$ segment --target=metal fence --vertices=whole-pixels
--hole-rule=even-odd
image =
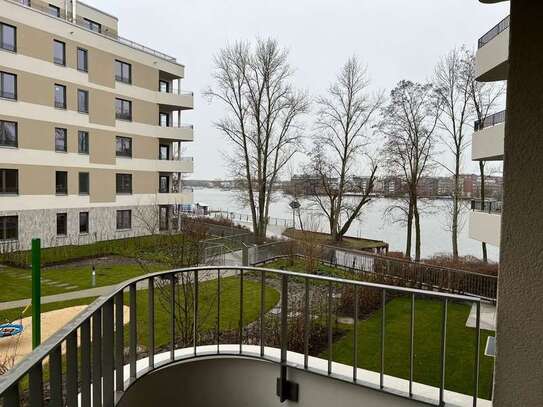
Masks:
[[[478,40],[478,48],[481,48],[504,31],[510,26],[510,16],[507,16]]]
[[[209,210],[211,218],[212,217],[228,219],[233,221],[237,220],[243,222],[252,222],[252,215],[232,212],[225,210],[217,209],[211,209]],[[294,223],[292,219],[279,218],[273,217],[268,217],[268,225],[288,227],[293,227],[293,223]]]
[[[506,110],[504,110],[491,115],[490,115],[483,119],[474,122],[474,130],[479,131],[485,128],[491,127],[506,121]]]
[[[473,211],[477,211],[489,213],[502,213],[503,204],[501,201],[485,200],[471,200],[471,208]]]
[[[474,331],[472,348],[473,368],[473,406],[477,404],[479,384],[481,333],[480,328],[480,300],[471,297],[370,283],[366,282],[260,268],[240,267],[205,267],[175,270],[151,274],[130,280],[93,303],[63,328],[54,334],[21,362],[0,379],[0,396],[4,407],[13,407],[21,405],[42,406],[47,398],[51,406],[113,406],[139,377],[183,359],[222,355],[259,358],[277,364],[279,376],[277,391],[281,401],[292,398],[293,394],[289,394],[288,368],[296,368],[362,386],[373,386],[358,375],[357,324],[353,325],[352,375],[338,374],[333,363],[333,322],[336,318],[337,290],[348,289],[354,293],[352,308],[355,322],[359,319],[358,307],[362,292],[370,291],[376,294],[381,307],[379,335],[379,390],[410,398],[414,397],[414,335],[417,330],[415,316],[418,298],[432,299],[441,303],[441,318],[435,322],[440,328],[440,346],[435,356],[439,363],[439,392],[432,404],[444,406],[447,371],[446,358],[451,345],[447,343],[448,306],[451,301],[474,304],[476,311],[476,327]],[[402,295],[410,301],[409,331],[401,334],[409,337],[409,352],[405,355],[409,370],[409,391],[401,394],[386,387],[385,368],[386,343],[390,343],[392,333],[386,330],[386,304],[388,299]],[[327,368],[319,369],[309,357],[309,344],[314,313],[310,306],[310,293],[317,288],[323,293],[323,327],[326,331]],[[223,342],[220,317],[229,311],[221,310],[221,282],[224,276],[237,275],[239,305],[233,315],[238,314],[238,331],[229,344]],[[176,352],[178,345],[176,326],[176,291],[181,277],[191,280],[190,335],[184,346],[189,352]],[[244,285],[248,277],[260,282],[260,302],[257,320],[254,326],[257,334],[253,343],[248,347],[244,322]],[[280,313],[271,317],[276,318],[280,340],[276,347],[266,346],[266,331],[265,286],[273,280],[280,290]],[[289,307],[295,297],[301,299],[299,313],[303,322],[303,353],[303,364],[289,352]],[[203,275],[215,280],[215,323],[204,329],[200,323],[199,297]],[[171,296],[160,310],[166,309],[170,328],[169,344],[162,354],[156,346],[156,316],[155,295],[160,295],[160,289],[170,292]],[[138,317],[138,309],[144,305],[147,321],[143,326]],[[147,344],[145,355],[140,355],[140,341],[145,337]],[[146,284],[147,291],[143,297],[137,296],[137,289]],[[125,328],[124,305],[129,307],[129,321]],[[125,333],[128,338],[128,353],[126,358],[124,345]],[[280,358],[275,350],[280,347]],[[469,345],[462,343],[463,351]]]

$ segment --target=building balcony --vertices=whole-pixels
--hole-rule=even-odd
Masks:
[[[473,200],[471,204],[472,209],[469,220],[469,238],[490,244],[497,247],[500,247],[501,225],[501,217],[502,203],[499,201],[487,201]]]
[[[455,406],[491,406],[491,401],[478,398],[482,344],[480,299],[470,296],[376,284],[355,280],[261,268],[212,266],[167,271],[141,276],[123,283],[97,300],[63,328],[51,336],[0,380],[0,397],[6,406],[19,406],[23,400],[31,406],[42,405],[47,397],[52,404],[85,405],[123,406],[170,405],[208,406],[213,405],[237,406],[244,405],[279,406],[286,401],[301,406],[403,406],[424,405]],[[375,295],[382,308],[376,328],[377,352],[354,348],[351,361],[336,362],[332,355],[334,331],[338,326],[338,300],[347,296],[345,289],[354,294],[352,320],[360,321],[358,295]],[[462,354],[470,361],[468,395],[449,390],[447,380],[452,376],[447,357],[456,343],[447,341],[450,320],[448,308],[468,303],[474,311],[474,322],[469,343],[462,343]],[[418,358],[415,340],[424,311],[420,303],[434,300],[437,307],[435,348],[430,350],[436,377],[433,385],[416,382],[414,378],[427,369]],[[402,298],[407,302],[406,329],[399,332],[388,329],[387,301]],[[385,369],[386,360],[403,357],[409,373],[401,379]],[[317,326],[323,334],[324,353],[317,355],[311,353]],[[379,362],[369,370],[358,367],[360,359],[378,355]],[[395,344],[398,339],[411,344],[398,354]],[[352,328],[357,339],[357,323]]]
[[[159,193],[157,196],[157,205],[176,205],[189,204],[193,202],[193,192],[187,189],[183,189],[178,192]]]
[[[157,98],[156,102],[161,105],[170,107],[172,110],[180,108],[183,110],[193,109],[194,105],[194,96],[193,92],[187,91],[177,90],[173,90],[168,92],[164,91],[157,91]]]
[[[193,173],[194,169],[194,161],[192,157],[180,157],[182,158],[174,159],[163,160],[161,159],[156,161],[157,171],[161,172],[174,173]]]
[[[504,148],[505,125],[506,117],[506,112],[505,110],[489,116],[483,120],[477,121],[474,124],[474,129],[475,131],[472,138],[472,160],[503,160]]]
[[[476,56],[476,76],[478,81],[486,82],[507,80],[508,68],[509,44],[509,31],[510,17],[508,16],[500,22],[478,40],[478,50]]]

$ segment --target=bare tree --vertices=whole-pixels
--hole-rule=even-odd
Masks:
[[[461,209],[460,202],[462,198],[461,171],[464,154],[470,144],[467,129],[469,122],[473,117],[470,101],[470,90],[468,84],[463,76],[463,70],[465,47],[454,49],[441,59],[435,69],[434,79],[436,91],[439,96],[442,108],[442,114],[439,120],[439,126],[442,131],[442,143],[453,159],[452,165],[440,163],[451,175],[453,179],[451,225],[452,251],[454,260],[458,260],[458,234],[460,230],[459,218]]]
[[[408,192],[408,198],[407,205],[397,204],[390,211],[400,211],[407,224],[406,250],[405,255],[411,258],[412,227],[414,221],[415,227],[415,259],[420,261],[421,251],[421,240],[420,213],[418,204],[419,192],[419,183],[422,177],[428,174],[432,167],[432,161],[435,148],[435,132],[440,114],[440,108],[439,101],[431,84],[420,84],[403,80],[391,91],[390,102],[382,111],[382,120],[379,127],[380,131],[386,137],[383,151],[387,168],[391,173],[401,178],[407,186]]]
[[[358,218],[363,207],[369,203],[376,176],[377,164],[371,157],[368,149],[369,137],[368,130],[371,126],[374,118],[383,101],[383,95],[371,96],[368,89],[369,84],[366,68],[361,65],[356,57],[351,57],[342,67],[334,83],[329,87],[327,95],[317,99],[318,109],[313,147],[310,153],[312,170],[319,180],[319,185],[312,190],[311,199],[325,215],[328,220],[332,240],[339,241],[348,231],[353,221]],[[353,190],[354,180],[360,168],[356,168],[364,158],[369,159],[370,175],[366,180],[365,186],[357,185],[358,196],[350,200],[346,200],[346,192]]]
[[[462,74],[462,80],[465,82],[468,89],[471,107],[476,117],[477,123],[484,123],[485,119],[497,109],[502,103],[506,88],[503,82],[496,83],[480,82],[476,80],[475,67],[475,56],[473,52],[469,50],[465,50],[463,55]],[[486,178],[485,168],[486,164],[486,160],[479,160],[480,184],[480,199],[484,202],[486,198],[485,186]],[[487,247],[485,242],[481,242],[484,263],[488,262]]]
[[[268,221],[269,206],[281,173],[291,158],[299,148],[301,141],[301,131],[300,116],[308,111],[309,106],[306,94],[295,89],[291,83],[292,70],[288,62],[288,52],[280,47],[276,39],[258,40],[254,46],[246,42],[237,42],[220,50],[214,59],[215,69],[214,74],[215,86],[204,93],[209,97],[219,99],[226,108],[227,116],[215,123],[216,128],[225,135],[232,145],[232,151],[228,156],[228,165],[234,179],[243,179],[243,196],[251,211],[254,232],[257,243],[261,243],[265,240]]]

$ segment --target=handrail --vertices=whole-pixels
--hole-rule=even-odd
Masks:
[[[491,127],[501,123],[505,123],[507,114],[506,110],[502,111],[498,112],[481,119],[474,122],[474,131],[479,131],[485,128]]]
[[[482,48],[483,46],[487,44],[510,26],[510,16],[507,16],[497,24],[481,37],[478,41],[478,49]]]
[[[474,211],[490,213],[501,213],[503,205],[501,201],[489,200],[485,200],[475,199],[471,201],[471,209]]]
[[[446,356],[446,341],[447,305],[450,300],[476,304],[476,345],[474,349],[474,400],[478,395],[480,336],[480,299],[457,294],[444,293],[327,276],[264,268],[222,266],[218,267],[196,267],[157,272],[133,278],[121,284],[95,301],[66,325],[38,347],[5,375],[0,378],[0,395],[6,407],[19,406],[19,382],[29,375],[30,406],[41,405],[44,396],[43,360],[49,358],[49,388],[51,400],[61,400],[65,395],[68,405],[76,404],[79,396],[84,403],[90,402],[92,383],[99,383],[104,405],[111,407],[139,376],[136,366],[138,341],[136,305],[136,291],[139,283],[147,283],[149,317],[146,329],[150,345],[147,350],[148,368],[143,374],[165,365],[155,363],[155,299],[155,281],[162,281],[166,284],[164,292],[174,295],[180,275],[186,275],[190,285],[193,318],[193,357],[209,357],[209,352],[199,353],[198,297],[200,276],[208,276],[217,281],[217,316],[221,315],[220,282],[224,274],[235,275],[239,278],[239,298],[243,299],[243,280],[248,273],[261,282],[259,326],[260,358],[268,360],[264,353],[264,304],[265,282],[272,274],[279,278],[281,290],[280,340],[281,344],[280,385],[286,385],[286,367],[294,364],[288,357],[288,320],[289,306],[288,297],[293,289],[301,288],[306,305],[303,310],[305,324],[304,335],[306,345],[304,355],[304,369],[309,370],[308,365],[309,316],[311,312],[309,304],[309,287],[321,289],[321,293],[328,298],[327,325],[330,350],[332,345],[332,303],[334,287],[350,287],[355,293],[354,307],[356,319],[358,314],[358,288],[377,290],[382,299],[381,307],[386,305],[387,296],[402,295],[408,296],[412,302],[411,330],[415,329],[414,306],[416,297],[433,298],[442,302],[443,312],[440,360],[444,361]],[[129,353],[128,357],[129,377],[124,376],[124,290],[128,290],[129,298],[130,320],[127,327],[129,335]],[[239,310],[239,356],[244,356],[244,311],[241,300]],[[91,367],[91,348],[93,356],[102,361],[102,369],[83,376],[78,387],[78,371],[84,372]],[[176,338],[174,329],[170,341],[170,358],[167,363],[175,363]],[[175,327],[175,296],[169,301],[171,324]],[[66,345],[66,386],[63,385],[62,349]],[[384,352],[386,327],[381,323],[381,352]],[[441,380],[438,405],[443,405],[445,383]],[[216,332],[217,352],[220,356],[220,325],[217,321]],[[380,365],[381,391],[389,391],[383,386],[384,364]],[[328,376],[333,374],[332,360],[329,352],[328,361]],[[412,389],[413,381],[411,374],[409,397],[413,397]],[[356,369],[353,369],[352,383],[356,383]],[[445,378],[445,364],[442,362],[442,377]],[[413,362],[412,356],[410,367],[412,374]],[[352,366],[358,366],[355,359]]]

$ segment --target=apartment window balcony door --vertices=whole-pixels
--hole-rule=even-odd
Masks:
[[[170,146],[166,144],[160,144],[159,149],[159,160],[169,160],[170,158]]]
[[[163,112],[159,113],[159,125],[162,127],[170,127],[171,125],[171,121],[170,116],[168,113],[164,113]]]
[[[159,193],[169,193],[169,189],[170,181],[169,176],[165,175],[160,175],[159,180]]]
[[[161,231],[165,231],[169,230],[170,222],[170,206],[166,205],[162,205],[160,206],[159,207],[159,230]]]

